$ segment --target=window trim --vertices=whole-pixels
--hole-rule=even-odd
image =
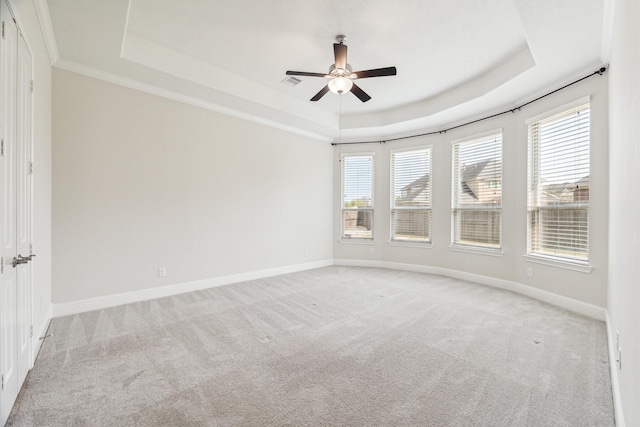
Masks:
[[[341,243],[356,244],[371,244],[375,243],[375,180],[376,176],[375,171],[375,152],[345,152],[340,154],[340,238],[337,240]],[[344,165],[343,161],[347,157],[371,157],[371,207],[365,210],[371,211],[372,220],[371,233],[371,238],[356,237],[356,238],[345,237],[344,232],[344,196],[345,198]]]
[[[407,210],[422,210],[430,212],[432,217],[433,211],[432,201],[433,197],[433,144],[418,145],[420,146],[398,148],[389,150],[389,239],[388,243],[392,246],[421,247],[428,247],[433,245],[432,230],[432,218],[429,222],[428,240],[413,241],[405,240],[398,240],[394,239],[394,228],[392,223],[393,211],[399,209],[395,207],[394,198],[394,182],[392,178],[394,173],[394,166],[392,160],[395,154],[400,153],[428,151],[431,165],[430,166],[431,183],[430,192],[430,204],[428,208],[407,208]]]
[[[502,248],[485,248],[477,246],[468,245],[462,244],[453,244],[452,242],[449,246],[449,250],[456,252],[467,253],[482,255],[497,257],[504,257],[504,252]]]
[[[573,101],[554,108],[546,111],[537,115],[530,117],[525,120],[525,124],[528,132],[528,127],[533,123],[541,121],[556,115],[580,106],[586,104],[591,104],[590,96],[587,95]]]
[[[431,241],[427,242],[419,242],[399,241],[390,240],[386,243],[390,246],[420,248],[429,249],[433,248],[433,244]]]
[[[588,104],[590,116],[592,110],[591,97],[587,95],[529,118],[525,120],[527,139],[527,156],[526,205],[526,237],[526,253],[522,256],[529,261],[535,263],[557,267],[585,273],[590,273],[593,267],[590,265],[591,249],[591,243],[589,238],[591,234],[590,230],[591,224],[590,215],[591,200],[589,200],[589,204],[584,208],[587,213],[587,236],[586,259],[582,259],[569,257],[555,256],[551,254],[532,252],[530,213],[529,199],[531,182],[530,163],[531,142],[529,136],[531,125],[561,114],[586,104]],[[591,175],[591,162],[592,140],[591,128],[592,124],[590,119],[589,124],[589,175]]]
[[[454,139],[450,141],[451,148],[452,147],[457,144],[469,142],[474,140],[479,139],[499,133],[503,135],[504,133],[504,128],[500,127],[489,130],[477,133],[463,137]]]
[[[451,150],[451,206],[450,211],[451,227],[450,231],[451,233],[449,245],[450,250],[472,253],[478,253],[487,255],[502,256],[503,252],[503,204],[502,200],[503,174],[502,163],[503,165],[504,128],[501,127],[488,130],[463,137],[450,140]],[[455,180],[456,172],[455,167],[454,146],[467,143],[490,136],[499,134],[501,139],[500,146],[500,161],[501,165],[500,172],[501,194],[501,203],[499,207],[491,208],[465,209],[454,206],[455,202],[455,187],[457,183]],[[500,241],[498,247],[485,247],[478,245],[473,245],[454,242],[455,232],[455,221],[454,214],[456,210],[474,210],[483,211],[498,210],[500,213]]]
[[[567,261],[564,259],[560,259],[548,256],[541,255],[535,254],[524,254],[523,257],[527,261],[538,264],[546,265],[556,267],[583,273],[590,274],[593,269],[593,267],[589,262],[585,262],[580,260],[571,261]]]

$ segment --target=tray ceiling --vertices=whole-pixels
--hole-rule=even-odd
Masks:
[[[401,0],[394,2],[383,0],[327,0],[320,2],[235,0],[231,2],[216,0],[111,0],[107,1],[47,0],[48,10],[59,57],[54,65],[281,128],[327,140],[335,139],[340,124],[343,139],[375,139],[441,127],[483,113],[510,107],[543,90],[547,90],[592,70],[606,62],[606,0]],[[326,72],[333,61],[332,43],[337,34],[347,34],[348,60],[355,70],[397,66],[398,76],[360,80],[357,84],[373,98],[364,104],[351,94],[337,95],[330,93],[314,104],[308,100],[327,83],[323,78],[303,77],[297,86],[283,84],[286,70]]]

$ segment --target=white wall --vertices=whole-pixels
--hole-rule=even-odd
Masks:
[[[38,338],[47,326],[51,315],[51,205],[52,196],[51,183],[52,136],[51,89],[51,65],[33,2],[21,0],[8,0],[32,54],[34,87],[33,102],[33,136],[34,154],[33,199],[33,243],[36,256],[32,262],[33,286],[33,299],[34,351],[37,351],[41,342]]]
[[[54,245],[53,300],[56,304],[242,273],[332,259],[332,148],[329,144],[55,68],[53,75],[54,154],[53,163],[53,225]],[[167,267],[167,277],[158,278],[158,266]]]
[[[403,263],[442,268],[514,282],[604,308],[606,304],[608,201],[608,115],[607,74],[593,77],[533,104],[515,113],[501,116],[443,134],[381,144],[361,144],[336,146],[334,150],[334,259]],[[554,266],[535,264],[522,257],[526,252],[526,229],[527,133],[525,120],[586,96],[591,96],[591,131],[592,139],[590,197],[590,263],[593,268],[590,273],[577,272]],[[503,128],[503,257],[454,251],[449,248],[451,231],[451,141],[499,128]],[[389,151],[398,148],[426,145],[433,145],[433,224],[431,249],[390,245],[389,206]],[[340,168],[338,160],[340,152],[368,152],[375,151],[375,242],[373,246],[340,242]],[[533,268],[533,277],[527,277],[527,268]]]
[[[623,351],[622,369],[617,372],[621,400],[626,426],[640,426],[640,232],[640,194],[635,186],[640,180],[640,32],[640,3],[636,0],[618,0],[615,5],[615,20],[610,72],[610,195],[609,275],[608,306],[611,331],[620,331],[620,345]]]

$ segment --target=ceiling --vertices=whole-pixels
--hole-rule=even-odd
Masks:
[[[292,0],[36,0],[54,64],[56,66],[324,140],[374,140],[442,128],[484,114],[504,110],[592,71],[608,61],[608,0],[353,0],[296,1]],[[283,83],[286,70],[326,73],[333,62],[333,44],[338,33],[347,35],[348,61],[355,70],[397,66],[397,76],[358,80],[358,85],[373,98],[364,104],[351,94],[337,95],[330,92],[317,102],[308,101],[326,84],[326,79],[302,76],[300,85],[292,86]]]

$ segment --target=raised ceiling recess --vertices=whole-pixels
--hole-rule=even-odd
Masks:
[[[342,110],[342,138],[362,140],[430,130],[513,105],[537,93],[565,83],[603,63],[603,19],[605,0],[429,0],[404,0],[401,5],[385,0],[329,0],[318,2],[236,0],[232,2],[222,0],[165,2],[154,0],[112,0],[108,1],[48,0],[48,8],[60,58],[55,65],[194,104],[329,141],[338,136],[339,111]],[[349,61],[363,71],[394,63],[399,73],[394,78],[368,78],[357,85],[364,93],[373,95],[365,104],[360,96],[325,96],[321,102],[308,102],[311,95],[318,92],[318,79],[301,77],[298,85],[283,84],[287,69],[326,70],[328,43],[338,34],[349,34]]]

